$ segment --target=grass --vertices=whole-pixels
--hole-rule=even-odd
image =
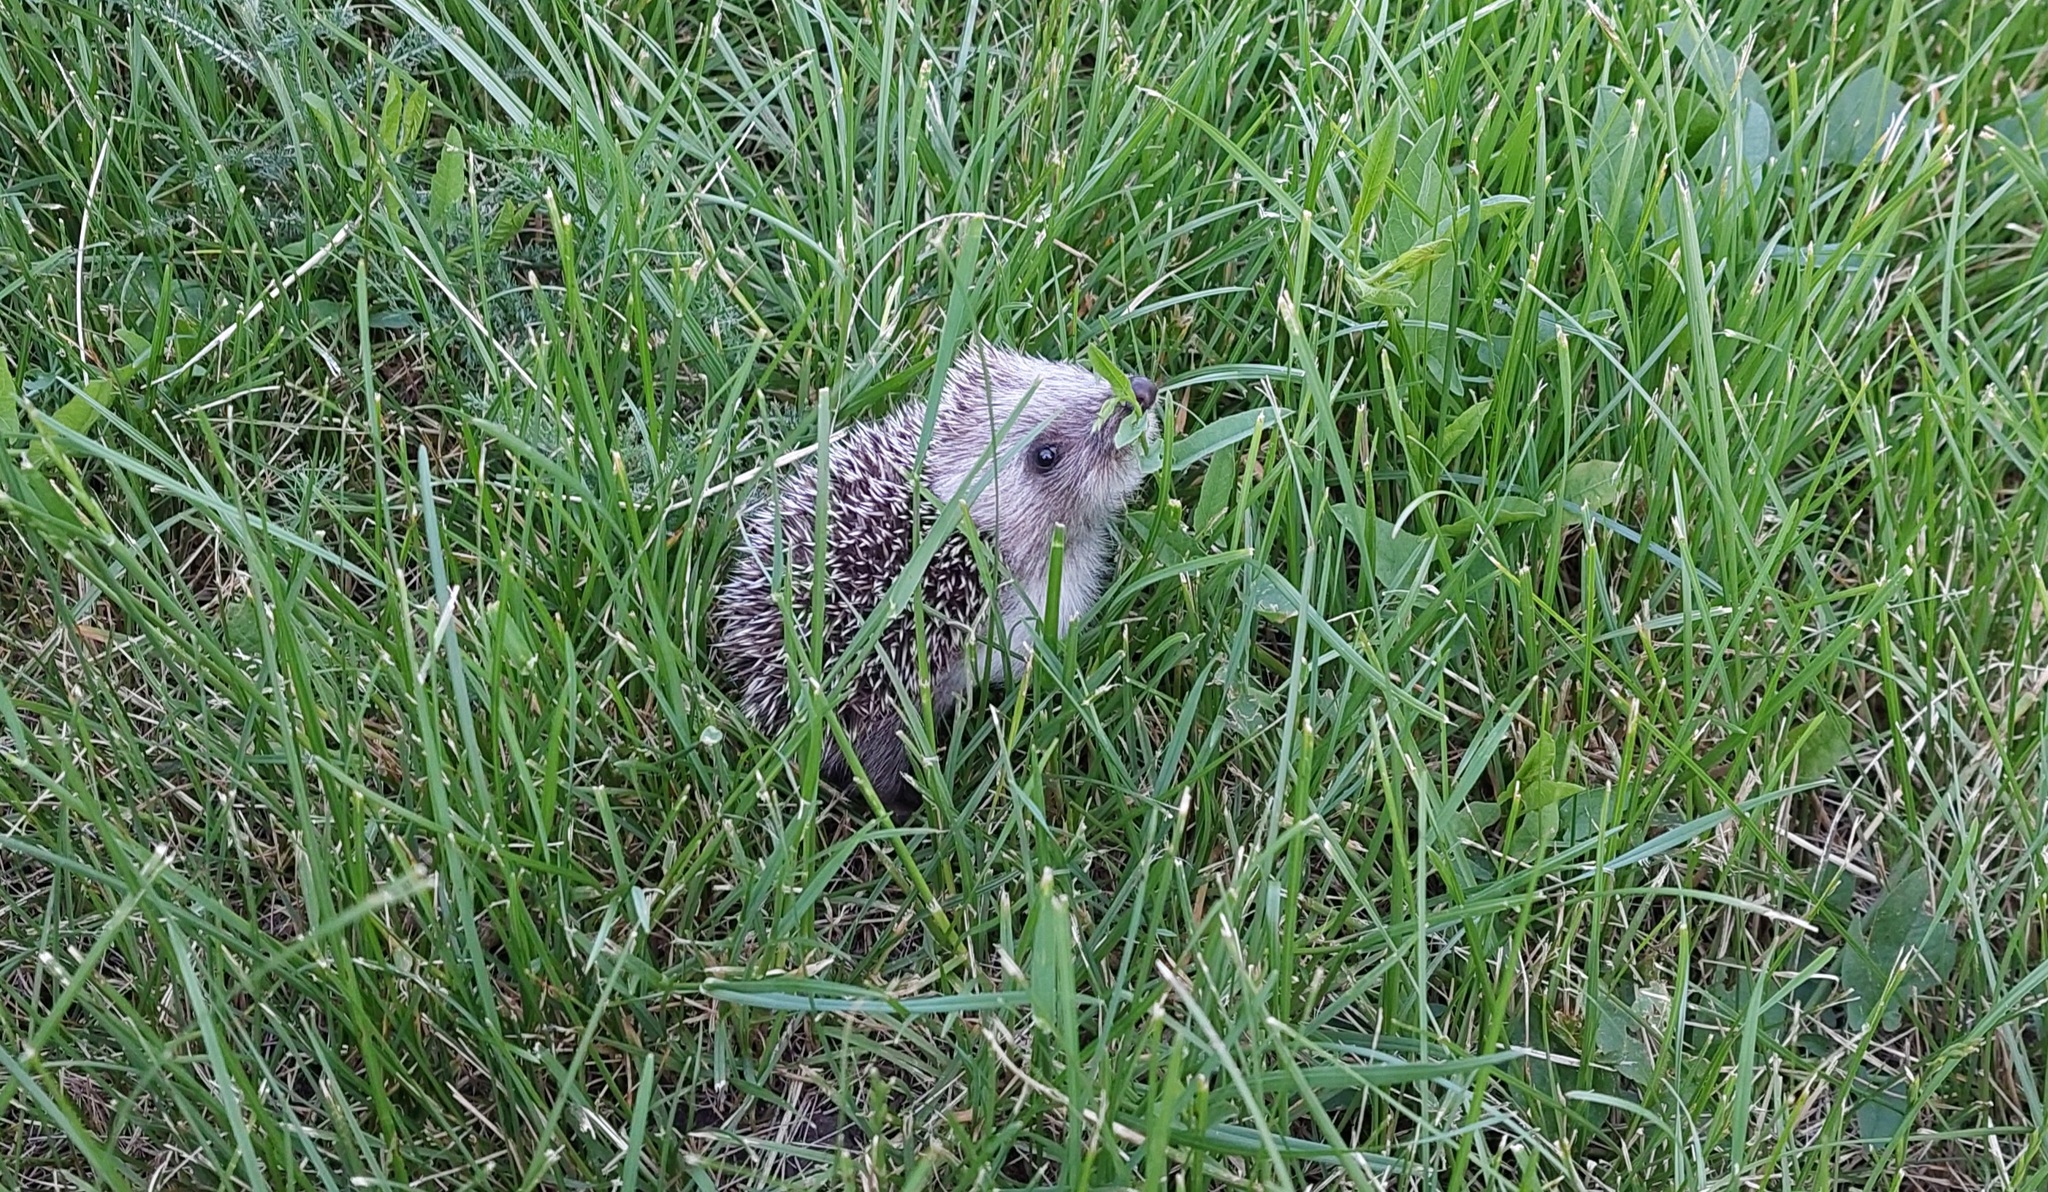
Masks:
[[[2041,1189],[2048,1186],[2048,747],[2048,240],[2048,5],[1961,2],[1379,3],[697,5],[587,0],[66,4],[0,0],[0,1166],[20,1188],[856,1188]],[[1084,631],[1038,659],[1027,682],[925,738],[927,815],[897,831],[817,801],[818,724],[768,742],[741,723],[706,657],[705,620],[745,471],[928,388],[933,357],[970,331],[1077,360],[1093,345],[1170,386],[1168,462],[1131,511],[1120,576]]]

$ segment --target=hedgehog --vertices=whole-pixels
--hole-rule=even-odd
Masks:
[[[1055,527],[1065,527],[1054,631],[1062,634],[1095,605],[1116,549],[1112,526],[1145,474],[1139,443],[1157,433],[1156,385],[1142,376],[1128,381],[1137,406],[1116,399],[1112,384],[1088,369],[974,341],[959,352],[933,403],[911,402],[875,420],[849,424],[828,439],[824,550],[817,545],[819,467],[808,461],[741,513],[734,562],[713,606],[714,648],[750,722],[772,736],[794,720],[789,642],[807,650],[820,556],[825,581],[822,655],[827,676],[948,510],[957,510],[911,595],[888,621],[836,707],[855,755],[885,810],[901,823],[922,804],[909,779],[903,696],[918,699],[927,680],[935,714],[949,714],[981,675],[1001,685],[1028,655],[1054,583],[1051,549]],[[828,732],[822,779],[841,792],[852,791],[852,768]],[[991,547],[997,573],[985,576],[970,545],[970,533]],[[793,634],[787,635],[777,595],[786,593]],[[1144,421],[1137,435],[1124,424],[1134,413]]]

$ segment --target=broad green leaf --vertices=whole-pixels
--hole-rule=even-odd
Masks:
[[[1173,471],[1178,472],[1218,451],[1242,441],[1265,429],[1276,426],[1292,413],[1290,409],[1274,406],[1261,406],[1224,416],[1201,427],[1174,443]]]
[[[1564,794],[1555,806],[1560,822],[1559,835],[1564,846],[1571,846],[1597,837],[1607,826],[1611,803],[1610,792],[1604,787],[1590,787],[1580,783],[1570,783],[1572,789]]]
[[[1694,166],[1715,181],[1710,193],[1721,201],[1732,204],[1737,209],[1746,206],[1752,194],[1760,187],[1765,169],[1778,153],[1775,131],[1767,108],[1761,103],[1750,101],[1737,105],[1694,157]]]
[[[1236,483],[1236,453],[1227,452],[1218,456],[1206,470],[1197,499],[1193,520],[1193,530],[1198,535],[1206,535],[1228,510]]]
[[[1858,939],[1843,949],[1836,963],[1839,980],[1851,996],[1847,1006],[1847,1015],[1852,1028],[1860,1030],[1867,1024],[1871,1009],[1882,995],[1887,983],[1890,969],[1886,959],[1871,956],[1867,941]]]
[[[1128,376],[1114,365],[1098,347],[1090,344],[1089,353],[1097,362],[1098,371],[1109,380],[1112,388],[1112,396],[1098,412],[1097,428],[1104,426],[1120,406],[1130,414],[1119,423],[1113,443],[1120,450],[1127,449],[1144,437],[1147,426],[1142,407],[1138,401]],[[1157,467],[1158,461],[1152,460],[1147,472]]]
[[[1488,852],[1487,829],[1500,819],[1500,807],[1493,802],[1472,803],[1434,822],[1438,838],[1452,845],[1443,852],[1462,882],[1477,884],[1492,880],[1498,872]]]
[[[1041,875],[1037,890],[1029,985],[1032,1012],[1038,1028],[1052,1034],[1065,1017],[1063,1003],[1062,960],[1070,961],[1073,944],[1071,921],[1065,898],[1057,891],[1050,871]]]
[[[1477,433],[1491,405],[1491,399],[1484,399],[1474,403],[1458,414],[1440,434],[1435,450],[1439,463],[1449,464]]]
[[[1537,311],[1535,317],[1539,347],[1554,348],[1556,340],[1560,335],[1578,337],[1606,352],[1621,352],[1621,348],[1594,330],[1594,326],[1611,321],[1614,313],[1602,307],[1578,317],[1560,318],[1545,311]]]
[[[1524,195],[1492,195],[1481,198],[1476,202],[1460,205],[1434,228],[1438,238],[1454,238],[1463,231],[1469,222],[1476,220],[1480,225],[1512,212],[1524,212],[1530,208],[1532,202]]]
[[[1415,301],[1403,284],[1389,285],[1375,285],[1367,283],[1353,275],[1346,274],[1347,285],[1355,301],[1362,305],[1392,309],[1401,309],[1413,305]]]
[[[1563,757],[1556,735],[1547,731],[1540,734],[1518,766],[1509,788],[1512,797],[1521,801],[1531,810],[1540,810],[1581,789],[1581,785],[1560,781]]]
[[[1623,481],[1624,466],[1617,461],[1590,460],[1577,463],[1567,470],[1558,493],[1562,498],[1587,510],[1600,509],[1617,501],[1627,491]]]
[[[254,595],[244,592],[231,599],[221,613],[223,642],[231,649],[251,658],[261,657],[263,648],[262,608]]]
[[[522,202],[505,202],[501,204],[486,236],[486,245],[489,251],[503,251],[529,221],[538,206],[537,202],[530,200]]]
[[[1275,575],[1264,571],[1255,571],[1246,577],[1246,601],[1255,611],[1283,620],[1290,619],[1299,614],[1299,594]]]
[[[1603,86],[1596,89],[1595,111],[1588,133],[1588,184],[1585,194],[1595,216],[1617,234],[1633,235],[1641,220],[1643,201],[1639,175],[1642,147],[1639,112],[1628,107],[1619,88]]]
[[[1116,450],[1125,450],[1136,444],[1146,436],[1148,425],[1139,408],[1133,403],[1131,416],[1126,418],[1119,424],[1113,440]],[[1148,452],[1147,465],[1142,470],[1148,474],[1157,469],[1164,455],[1154,458]]]
[[[2048,88],[2031,93],[2021,100],[2013,114],[1992,122],[1987,129],[2001,144],[2003,151],[2016,155],[2025,155],[2041,166],[2048,167]]]
[[[1447,237],[1438,238],[1410,247],[1379,267],[1365,278],[1368,283],[1382,280],[1382,276],[1413,274],[1449,254],[1450,243]]]
[[[1279,696],[1247,683],[1227,687],[1225,698],[1225,716],[1233,730],[1249,737],[1263,732],[1271,725],[1279,705]]]
[[[84,395],[71,398],[50,416],[57,422],[81,436],[88,433],[100,417],[100,409],[109,405],[114,395],[114,384],[110,377],[95,377],[86,383]],[[31,463],[47,462],[55,452],[63,449],[55,439],[47,435],[29,448],[28,457]]]
[[[1849,943],[1838,959],[1838,976],[1853,998],[1847,1007],[1851,1028],[1862,1030],[1889,983],[1893,972],[1903,968],[1898,987],[1887,1006],[1884,1023],[1888,1030],[1896,1022],[1900,1006],[1912,996],[1945,980],[1955,965],[1957,946],[1951,927],[1927,912],[1931,886],[1927,870],[1915,869],[1898,875],[1865,914],[1849,925]]]
[[[428,115],[428,96],[424,89],[407,85],[395,74],[387,76],[385,98],[379,117],[377,141],[388,156],[398,157],[407,152],[416,141]]]
[[[1885,1090],[1870,1095],[1858,1106],[1856,1117],[1858,1141],[1866,1146],[1879,1147],[1889,1144],[1906,1124],[1910,1104],[1905,1094],[1906,1090],[1905,1082],[1901,1080]]]
[[[395,73],[388,73],[385,78],[384,96],[379,115],[376,138],[387,154],[396,155],[404,98],[399,78]]]
[[[1374,518],[1374,548],[1373,565],[1375,578],[1382,587],[1404,588],[1416,582],[1418,571],[1430,555],[1430,539],[1426,536],[1407,532],[1382,519]]]
[[[1566,747],[1552,732],[1540,735],[1518,767],[1505,798],[1519,804],[1523,816],[1509,847],[1516,851],[1531,850],[1562,837],[1570,845],[1600,832],[1605,792],[1563,777],[1568,759]]]
[[[1455,538],[1467,535],[1482,525],[1500,526],[1535,520],[1543,516],[1549,508],[1546,504],[1519,496],[1502,496],[1489,499],[1478,506],[1475,514],[1460,518],[1441,528],[1443,534]]]
[[[1091,364],[1097,374],[1110,384],[1114,399],[1135,401],[1129,378],[1099,345],[1092,343],[1085,348]]]
[[[1861,162],[1876,149],[1889,126],[1903,115],[1903,88],[1887,79],[1881,69],[1873,67],[1860,73],[1840,90],[1829,106],[1822,129],[1821,159],[1824,164],[1855,164]]]
[[[129,360],[138,363],[144,360],[152,345],[148,337],[129,327],[116,327],[110,333],[129,351]]]
[[[1439,715],[1435,709],[1410,693],[1380,666],[1366,657],[1357,646],[1325,618],[1317,607],[1300,593],[1293,583],[1267,563],[1250,559],[1248,570],[1255,579],[1264,581],[1257,585],[1258,594],[1288,603],[1287,614],[1304,616],[1315,636],[1338,661],[1383,687],[1386,694],[1410,712],[1424,716]],[[1247,597],[1254,596],[1254,587],[1248,584]]]
[[[1789,735],[1788,740],[1794,752],[1794,780],[1800,782],[1808,781],[1833,769],[1849,755],[1852,747],[1851,726],[1847,718],[1830,710],[1801,723]]]
[[[330,148],[337,162],[346,168],[359,169],[364,162],[358,132],[353,123],[324,97],[306,92],[301,98],[309,113],[326,134]]]
[[[1069,1078],[1069,1095],[1082,1102],[1092,1099],[1087,1087],[1090,1071],[1083,1059],[1080,1038],[1080,1013],[1075,954],[1078,944],[1067,896],[1058,890],[1053,870],[1043,869],[1035,897],[1035,922],[1028,964],[1032,1014],[1036,1028],[1049,1036],[1042,1045],[1047,1053],[1057,1055]]]
[[[1343,533],[1348,533],[1361,551],[1372,548],[1372,518],[1366,514],[1366,508],[1345,502],[1338,502],[1329,507],[1329,515],[1337,519],[1337,524],[1343,527]]]
[[[1501,805],[1496,802],[1487,801],[1468,804],[1460,814],[1469,817],[1469,822],[1476,831],[1483,831],[1498,822],[1502,814]]]
[[[399,149],[402,154],[418,143],[430,113],[430,95],[424,86],[409,86],[403,116]]]
[[[1907,1103],[1904,1098],[1895,1096],[1881,1096],[1865,1101],[1858,1107],[1856,1115],[1858,1141],[1870,1145],[1882,1145],[1890,1142],[1905,1123]]]
[[[1738,98],[1763,106],[1768,102],[1760,80],[1752,69],[1732,51],[1721,45],[1689,18],[1664,21],[1656,27],[1674,42],[1701,86],[1725,109],[1731,107]]]
[[[1089,344],[1086,350],[1095,371],[1111,385],[1112,394],[1097,413],[1096,426],[1098,430],[1106,425],[1118,407],[1127,408],[1131,413],[1118,427],[1114,442],[1119,449],[1128,448],[1143,436],[1146,423],[1140,415],[1141,410],[1129,378],[1097,344]]]
[[[2017,177],[2038,193],[2048,194],[2048,90],[2042,90],[2021,101],[2016,112],[1987,125],[1985,137],[1996,150],[1996,157],[1985,165],[1988,181],[1997,186]]]
[[[329,299],[319,298],[311,298],[306,303],[308,325],[322,327],[331,326],[352,315],[354,310],[351,305]]]
[[[511,669],[520,673],[530,673],[538,661],[537,654],[526,631],[515,618],[505,611],[499,601],[494,600],[485,605],[483,622],[495,631],[498,657]]]
[[[1382,263],[1363,273],[1345,272],[1345,280],[1355,299],[1363,304],[1393,307],[1405,307],[1415,302],[1409,288],[1421,270],[1449,254],[1451,241],[1447,238],[1441,237],[1407,249],[1391,260]]]
[[[1653,1076],[1655,1067],[1651,1046],[1651,1031],[1643,1013],[1645,997],[1639,990],[1633,999],[1633,1005],[1625,1005],[1603,989],[1593,993],[1598,1016],[1594,1042],[1595,1051],[1603,1061],[1617,1068],[1623,1076],[1639,1085],[1647,1084]]]
[[[1383,519],[1369,515],[1363,507],[1349,503],[1339,503],[1331,507],[1331,513],[1362,550],[1370,552],[1375,580],[1383,588],[1403,589],[1414,582],[1417,570],[1430,551],[1430,537],[1399,529]]]
[[[1365,221],[1381,201],[1391,174],[1399,135],[1400,117],[1398,108],[1390,107],[1373,129],[1361,170],[1360,191],[1353,213],[1350,246],[1355,252]]]
[[[1775,128],[1767,106],[1761,102],[1751,101],[1744,110],[1740,136],[1744,164],[1754,185],[1756,176],[1778,153]]]
[[[1554,775],[1557,753],[1556,736],[1548,731],[1539,734],[1517,768],[1513,782],[1519,784],[1534,777],[1550,777]]]
[[[1722,108],[1688,88],[1679,88],[1669,96],[1672,112],[1683,149],[1689,155],[1696,152],[1722,124]]]
[[[1442,169],[1437,163],[1444,127],[1441,119],[1418,138],[1414,150],[1393,180],[1394,198],[1383,228],[1383,243],[1397,257],[1438,240],[1437,227],[1453,213],[1453,198]],[[1434,257],[1421,266],[1405,289],[1412,299],[1411,319],[1416,325],[1403,325],[1403,339],[1412,355],[1439,386],[1455,393],[1463,389],[1451,351],[1451,335],[1444,329],[1452,322],[1456,263],[1446,255]]]
[[[429,211],[430,220],[437,223],[445,219],[463,197],[467,179],[467,152],[458,129],[451,127],[443,146],[431,184]]]
[[[1559,804],[1568,797],[1580,793],[1586,789],[1582,784],[1568,781],[1553,779],[1535,779],[1519,784],[1518,789],[1521,800],[1531,810],[1540,810]]]

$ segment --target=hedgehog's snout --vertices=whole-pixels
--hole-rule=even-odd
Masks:
[[[1138,406],[1140,415],[1150,414],[1157,400],[1158,387],[1151,379],[1141,376],[1131,376],[1128,381]],[[1111,412],[1103,432],[1106,441],[1114,438],[1132,411],[1128,404],[1119,403]]]

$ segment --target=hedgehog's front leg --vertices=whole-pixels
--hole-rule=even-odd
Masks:
[[[884,808],[898,824],[904,823],[921,805],[921,795],[908,780],[909,752],[899,736],[901,718],[889,713],[877,713],[847,724],[855,755],[873,786]],[[860,798],[851,763],[830,742],[821,777],[847,795]]]
[[[883,715],[872,720],[854,737],[853,742],[862,767],[866,772],[883,806],[897,824],[905,823],[921,806],[921,795],[908,778],[909,761],[908,751],[900,735],[901,720],[893,715]]]

